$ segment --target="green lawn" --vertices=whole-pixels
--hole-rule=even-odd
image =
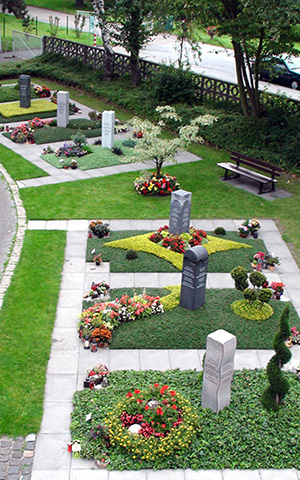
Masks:
[[[21,257],[5,297],[0,313],[1,332],[2,336],[0,354],[0,434],[13,436],[26,435],[31,432],[36,434],[39,429],[43,411],[43,401],[46,370],[50,352],[51,342],[51,335],[53,328],[64,260],[64,253],[66,238],[65,232],[37,231],[26,231]]]
[[[15,181],[47,176],[48,174],[25,159],[16,153],[0,144],[0,151],[1,163]]]
[[[86,260],[91,262],[96,254],[100,253],[104,262],[110,261],[110,272],[178,272],[177,268],[167,261],[149,253],[142,252],[138,252],[138,258],[133,260],[126,259],[126,250],[109,247],[105,247],[105,244],[118,239],[130,237],[147,233],[144,231],[117,231],[111,233],[110,237],[101,239],[97,238],[88,239]],[[258,251],[267,252],[266,248],[262,240],[256,240],[249,238],[245,239],[239,238],[236,232],[227,232],[226,236],[221,239],[237,241],[251,246],[251,249],[240,249],[214,253],[209,256],[208,269],[209,272],[229,272],[238,265],[241,265],[251,272],[250,261]],[[95,254],[90,254],[95,248]],[[206,233],[213,235],[213,232]]]

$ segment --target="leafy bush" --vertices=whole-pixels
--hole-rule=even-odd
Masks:
[[[247,271],[244,267],[240,266],[236,266],[231,272],[231,277],[234,279],[235,283],[235,287],[237,290],[244,291],[248,286],[248,275]]]
[[[257,321],[263,321],[269,319],[273,314],[273,310],[270,305],[265,303],[262,305],[260,301],[256,300],[251,303],[249,301],[241,300],[237,300],[231,304],[231,308],[235,314],[246,319]]]
[[[249,301],[250,305],[251,304],[256,300],[258,295],[257,291],[251,288],[246,288],[243,292],[244,299],[248,301]]]
[[[193,104],[196,99],[193,77],[192,73],[181,68],[176,68],[173,66],[164,66],[152,76],[149,82],[152,95],[157,104],[163,103],[172,104],[181,102],[189,104]]]
[[[138,256],[137,252],[135,250],[131,249],[126,252],[126,258],[129,260],[133,260],[137,258]]]
[[[214,232],[216,235],[220,235],[225,236],[226,234],[226,232],[224,228],[222,227],[217,227],[214,231]]]
[[[258,300],[262,303],[268,303],[270,300],[272,296],[272,291],[268,288],[263,288],[259,290],[258,295]]]
[[[253,286],[259,288],[266,284],[267,280],[265,276],[261,273],[257,271],[255,271],[251,273],[249,279]]]

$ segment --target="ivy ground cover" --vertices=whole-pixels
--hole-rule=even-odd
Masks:
[[[233,313],[231,303],[236,300],[243,298],[242,293],[234,289],[207,289],[204,306],[194,311],[187,310],[179,306],[179,295],[173,304],[175,308],[164,313],[132,322],[125,323],[113,331],[110,348],[115,349],[206,349],[206,336],[216,330],[223,329],[237,336],[237,349],[272,349],[273,339],[278,330],[280,315],[286,303],[271,299],[270,304],[274,311],[273,315],[265,321],[255,321],[245,319]],[[293,306],[289,303],[290,307],[289,326],[296,326],[299,331],[300,324],[299,318]],[[119,298],[123,293],[133,297],[133,289],[116,289],[111,291],[111,298]],[[163,295],[161,290],[151,289],[151,295]],[[165,295],[170,295],[169,291],[165,288]],[[141,292],[141,289],[135,289],[136,292]]]
[[[104,262],[110,261],[110,272],[122,272],[178,272],[178,269],[171,262],[164,258],[159,257],[152,253],[138,251],[138,258],[134,260],[127,260],[125,248],[134,249],[134,240],[129,243],[126,247],[126,241],[122,240],[127,238],[147,234],[150,236],[150,232],[140,231],[119,231],[111,233],[109,239],[100,239],[96,238],[88,239],[86,260],[91,262],[96,253],[100,253]],[[266,248],[262,240],[247,239],[243,239],[237,236],[236,232],[229,232],[220,240],[226,240],[234,242],[238,242],[241,246],[250,247],[224,251],[214,253],[209,256],[208,267],[208,272],[228,273],[239,264],[251,271],[250,262],[254,254],[258,251],[266,252]],[[120,240],[122,241],[124,248],[115,248],[113,242]],[[162,254],[168,253],[169,251],[160,246]],[[154,243],[149,241],[150,248],[157,247]],[[95,247],[95,254],[91,253]],[[109,242],[112,245],[108,246]]]
[[[177,468],[186,469],[259,469],[300,468],[299,451],[300,434],[299,430],[300,414],[298,403],[300,392],[300,382],[294,374],[285,374],[290,381],[290,391],[281,410],[277,413],[264,409],[260,401],[261,396],[268,383],[265,370],[242,370],[234,373],[231,391],[231,404],[218,414],[201,408],[201,391],[202,375],[194,371],[169,370],[165,372],[151,371],[119,371],[110,373],[108,388],[96,391],[87,389],[75,393],[71,427],[72,439],[81,440],[84,447],[80,455],[92,458],[97,441],[90,432],[105,424],[107,416],[120,401],[124,399],[128,391],[141,390],[156,382],[162,385],[166,384],[191,402],[197,413],[199,425],[197,436],[189,447],[166,457],[150,461],[136,458],[121,446],[117,446],[108,449],[110,461],[108,468],[112,470],[167,469]],[[87,413],[92,415],[91,422],[85,422]]]

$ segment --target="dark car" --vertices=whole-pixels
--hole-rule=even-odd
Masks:
[[[260,80],[264,81],[268,81],[272,83],[277,83],[284,86],[290,87],[294,89],[300,89],[300,58],[296,57],[292,57],[288,59],[278,58],[273,58],[269,60],[264,61],[260,70]]]

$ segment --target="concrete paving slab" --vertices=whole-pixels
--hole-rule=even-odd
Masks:
[[[30,220],[29,219],[27,228],[30,230],[45,230],[46,228],[46,221],[42,220]]]
[[[134,286],[137,287],[152,287],[157,288],[159,285],[159,273],[134,273]]]
[[[275,353],[273,350],[269,350],[261,349],[260,350],[256,350],[259,360],[261,367],[257,367],[260,368],[266,368],[267,365],[270,359],[274,354]]]
[[[170,369],[171,367],[169,355],[169,350],[140,350],[140,362],[141,370],[155,370],[164,371]]]
[[[109,368],[111,371],[120,370],[140,370],[139,350],[129,350],[123,349],[125,350],[109,350]]]
[[[79,348],[79,340],[78,343],[78,350],[71,350],[59,351],[51,350],[50,358],[48,364],[47,375],[77,375],[78,368]]]
[[[284,258],[291,258],[291,253],[290,251],[284,242],[280,241],[281,242],[277,242],[273,241],[275,242],[271,242],[269,246],[268,244],[267,247],[272,256],[276,256],[279,257],[280,260]]]
[[[68,220],[67,224],[68,230],[68,231],[82,232],[87,232],[88,230],[88,226],[90,222],[87,220]]]
[[[107,272],[103,272],[96,270],[95,271],[87,272],[85,276],[84,289],[85,293],[90,291],[92,282],[97,282],[104,281],[110,285],[112,287],[111,279],[111,275]],[[126,283],[122,285],[124,287]]]
[[[46,222],[46,230],[67,230],[67,221],[61,220],[52,220]]]
[[[102,168],[99,168],[95,169],[90,169],[86,171],[86,175],[87,174],[89,178],[95,178],[102,177],[106,176],[105,170],[104,172]]]
[[[140,470],[138,471],[109,471],[109,473],[108,480],[149,480],[149,474],[150,470]]]
[[[89,350],[85,350],[83,347],[83,342],[78,341],[79,348],[79,352],[78,373],[81,375],[85,375],[87,369],[90,369],[99,364],[105,364],[110,370],[110,363],[109,361],[110,353],[109,349],[105,348],[98,348],[97,352],[93,353]],[[82,383],[80,387],[82,389]]]
[[[59,472],[61,471],[65,472],[70,470],[71,456],[67,449],[67,445],[70,440],[70,433],[66,434],[45,434],[39,433],[36,444],[33,466],[33,472],[38,474],[38,471],[51,471],[55,472],[51,479],[52,480],[59,478]],[[58,472],[58,477],[56,477],[56,472]]]
[[[78,290],[82,288],[83,278],[84,280],[84,275],[81,273],[73,273],[66,272],[63,276],[60,288],[63,290],[67,289],[70,290],[74,290],[72,289]]]
[[[123,288],[125,284],[127,288],[136,286],[134,284],[134,273],[111,273],[110,276],[110,283],[111,288]]]
[[[60,307],[56,309],[55,326],[59,327],[72,328],[76,326],[77,326],[78,320],[78,316],[81,311],[81,309],[70,307]]]
[[[78,344],[78,335],[77,326],[67,328],[61,327],[54,327],[52,335],[52,346],[53,350],[78,350],[77,342]]]
[[[151,231],[152,229],[152,224],[151,220],[130,220],[130,229],[133,230],[147,230]]]
[[[94,262],[86,262],[85,270],[86,274],[89,273],[93,273],[93,272],[97,274],[105,273],[109,273],[110,271],[110,262],[103,262],[98,266],[97,264],[96,266]]]
[[[98,468],[95,461],[90,459],[78,458],[72,458],[71,461],[71,471],[84,470],[86,470],[86,474],[88,475],[87,469],[92,470],[103,471],[107,473],[107,470],[102,470]],[[85,478],[89,478],[88,476]]]
[[[198,350],[192,349],[194,350],[182,350],[169,350],[170,364],[170,368],[175,369],[179,368],[181,370],[195,369],[200,372],[201,368],[200,359],[199,360]]]
[[[236,350],[234,360],[234,370],[250,369],[259,368],[261,367],[261,363],[256,350]]]
[[[85,470],[71,470],[70,475],[70,480],[108,480],[108,478],[109,472],[105,470],[102,470],[97,467],[99,469],[95,470],[89,470],[91,469]]]
[[[195,470],[194,470],[189,469],[185,470],[185,480],[223,480],[222,473],[222,471],[218,470],[199,470],[195,471]]]
[[[225,273],[221,274],[215,273],[208,273],[207,278],[207,288],[214,288],[219,289],[230,288],[234,288],[234,280],[231,278],[230,273]]]
[[[176,469],[169,470],[163,469],[165,470],[155,470],[157,471],[149,470],[147,472],[147,480],[184,480],[184,471],[179,469],[175,470]],[[115,479],[118,480],[120,479]]]
[[[233,219],[213,219],[213,221],[214,229],[218,227],[222,227],[227,231],[234,231],[237,229]]]
[[[76,375],[70,375],[66,374],[64,375],[47,375],[45,390],[45,400],[48,402],[72,402],[73,394],[76,389],[77,377]]]
[[[274,232],[278,231],[278,228],[275,222],[271,219],[259,219],[259,220],[261,224],[262,232],[265,231],[274,231]]]
[[[276,267],[277,271],[280,275],[285,274],[299,274],[299,269],[297,265],[297,264],[293,258],[283,258],[285,259],[281,259],[281,264],[277,266]]]
[[[296,470],[294,469],[284,469],[278,470],[272,469],[268,470],[264,469],[260,469],[259,471],[261,480],[298,480]]]
[[[75,242],[69,242],[68,240],[65,252],[65,258],[73,258],[71,259],[78,258],[86,258],[85,251],[85,249],[80,248],[80,244],[74,241]]]
[[[300,301],[299,288],[286,286],[285,289],[285,295],[292,301],[293,305],[295,308],[299,308],[300,306]]]
[[[108,223],[110,224],[111,231],[128,230],[130,230],[130,220],[112,220]]]
[[[259,238],[263,240],[268,249],[271,249],[275,251],[273,247],[273,243],[274,244],[282,243],[282,238],[278,230],[276,231],[269,231],[260,230],[259,233]]]
[[[73,409],[72,402],[48,402],[44,402],[43,415],[40,432],[43,434],[53,434],[57,435],[62,434],[69,434],[70,428],[71,417],[70,416]]]
[[[81,309],[82,301],[84,292],[82,287],[81,289],[67,290],[61,290],[59,297],[58,306],[59,307],[72,307],[76,308]]]
[[[166,287],[172,285],[180,285],[181,283],[181,273],[179,272],[177,273],[159,273],[159,287]]]
[[[236,470],[224,469],[223,471],[222,469],[223,480],[240,480],[241,478],[244,480],[261,480],[258,470],[253,471],[245,469],[243,470]]]
[[[202,219],[198,219],[190,222],[190,225],[198,229],[201,229],[206,231],[207,232],[213,232],[215,228],[214,225],[214,221],[212,220]]]
[[[85,259],[84,257],[80,258],[78,257],[76,258],[66,258],[65,261],[63,269],[63,275],[68,272],[69,273],[76,273],[76,272],[80,273],[84,272],[85,266]]]
[[[31,480],[69,480],[69,470],[59,470],[61,471],[53,470],[34,470],[31,475]]]

